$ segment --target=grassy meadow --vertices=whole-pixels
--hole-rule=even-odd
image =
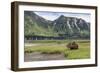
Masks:
[[[59,54],[63,53],[65,58],[68,59],[85,59],[90,58],[90,41],[88,40],[75,40],[73,41],[77,42],[78,46],[79,44],[79,49],[75,50],[71,50],[65,46],[70,42],[72,41],[70,40],[35,40],[31,41],[31,43],[24,43],[27,44],[34,44],[30,46],[25,45],[25,50],[24,51],[25,53],[29,53],[40,52],[42,54]]]

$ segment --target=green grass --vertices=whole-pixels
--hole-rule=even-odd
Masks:
[[[39,43],[42,44],[42,43],[45,43],[46,44],[47,43],[63,44],[63,43],[67,43],[72,41],[75,41],[79,43],[89,43],[89,40],[74,40],[72,39],[72,40],[32,40],[32,41],[28,41],[28,42],[30,42],[30,43]],[[26,42],[27,42],[27,41]]]
[[[39,52],[47,54],[59,54],[63,53],[67,60],[68,59],[83,59],[90,58],[90,42],[87,40],[75,40],[78,44],[79,45],[79,49],[77,50],[71,50],[66,47],[66,45],[69,44],[67,43],[71,41],[69,40],[41,40],[43,41],[40,40],[38,41],[34,41],[31,43],[35,44],[33,43],[38,44],[39,44],[39,45],[27,47],[26,45],[25,48],[25,53]]]

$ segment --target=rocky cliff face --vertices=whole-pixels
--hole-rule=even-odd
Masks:
[[[79,38],[83,37],[84,38],[89,38],[90,36],[90,23],[87,22],[81,18],[71,17],[67,17],[63,15],[62,15],[56,19],[57,20],[51,21],[47,20],[42,17],[38,15],[33,12],[29,11],[25,11],[24,13],[25,15],[24,14],[25,23],[25,27],[24,25],[25,31],[25,35],[31,35],[35,36],[33,35],[48,36],[56,36],[60,37],[61,36],[66,37],[70,37],[74,38],[75,37]]]

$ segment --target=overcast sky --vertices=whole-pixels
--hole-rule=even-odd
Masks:
[[[60,16],[63,15],[67,17],[74,17],[81,18],[88,22],[90,22],[90,16],[92,15],[85,13],[73,13],[69,12],[71,13],[67,12],[50,12],[38,11],[39,12],[35,11],[36,14],[43,17],[44,18],[48,20],[51,20],[52,21],[56,19]]]

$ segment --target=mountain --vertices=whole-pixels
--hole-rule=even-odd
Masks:
[[[24,32],[26,36],[28,35],[32,35],[45,36],[55,36],[52,34],[53,30],[51,28],[51,21],[45,19],[40,16],[39,16],[36,14],[30,11],[25,11],[24,14],[25,14],[24,17],[25,23],[24,21],[25,25],[24,24],[25,31]]]
[[[76,36],[74,37],[81,36],[85,36],[85,35],[89,37],[90,33],[90,24],[88,23],[84,20],[80,18],[72,17],[67,17],[63,15],[62,14],[59,18],[54,21],[53,22],[53,27],[56,32],[58,32],[59,35],[66,36],[66,37],[69,36],[69,37],[72,36]]]
[[[71,17],[67,17],[63,15],[59,16],[56,20],[52,21],[46,19],[42,17],[31,11],[25,11],[24,14],[24,24],[25,22],[24,27],[25,31],[24,29],[25,36],[46,36],[50,37],[48,36],[57,37],[64,37],[68,38],[72,37],[70,38],[76,38],[74,37],[79,38],[90,38],[90,24],[91,23],[87,22],[81,18]]]

